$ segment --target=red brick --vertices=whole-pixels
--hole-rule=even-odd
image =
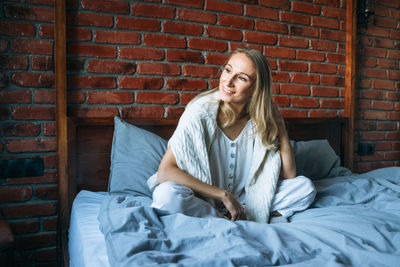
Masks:
[[[395,90],[395,83],[394,81],[386,80],[380,80],[374,79],[372,82],[372,87],[376,89],[380,89]]]
[[[111,43],[128,44],[132,45],[141,43],[140,42],[140,36],[138,33],[130,32],[112,31],[97,30],[94,34],[95,40],[96,42],[105,43]]]
[[[84,44],[78,43],[73,43],[68,45],[68,54],[72,56],[85,56],[90,57],[111,58],[115,58],[117,54],[117,52],[116,47],[105,45]]]
[[[80,104],[84,102],[85,100],[85,93],[80,91],[70,91],[70,89],[67,93],[67,103],[70,104]]]
[[[30,177],[20,178],[22,177],[17,178],[7,179],[7,184],[10,185],[34,184],[51,183],[56,183],[57,181],[57,175],[56,171],[45,171],[44,175],[42,176],[34,177]]]
[[[394,110],[394,104],[393,102],[385,101],[373,101],[372,104],[372,109],[377,109],[386,110],[390,111],[388,110]]]
[[[380,37],[389,38],[390,32],[390,30],[389,29],[385,29],[380,27],[375,27],[370,25],[366,30],[366,35],[375,36]]]
[[[186,46],[185,38],[183,37],[179,37],[171,35],[161,34],[156,34],[146,33],[144,34],[143,35],[143,44],[150,46],[168,47],[185,48]]]
[[[400,159],[400,152],[385,152],[384,157],[385,160],[394,160],[399,161]]]
[[[333,19],[322,17],[312,17],[311,24],[311,26],[318,27],[334,29],[339,29],[339,23],[337,19]]]
[[[117,108],[113,107],[73,107],[69,109],[69,111],[68,115],[71,116],[81,118],[102,118],[113,117],[118,115],[118,111]]]
[[[44,123],[43,126],[43,131],[45,136],[55,136],[56,134],[56,124],[55,122],[51,122],[49,123]]]
[[[10,202],[19,202],[26,201],[32,198],[32,187],[28,186],[21,186],[19,187],[6,187],[0,188],[0,201],[1,203]]]
[[[35,192],[35,197],[36,197],[43,200],[57,200],[57,195],[58,189],[57,185],[51,185],[47,186],[37,186]]]
[[[374,58],[367,58],[365,57],[360,60],[361,65],[367,67],[376,67],[377,63],[377,60]]]
[[[69,88],[75,88],[73,89],[81,88],[102,89],[112,89],[116,88],[116,81],[114,77],[89,76],[74,76],[70,75],[68,78],[68,82]]]
[[[332,118],[337,117],[336,112],[335,110],[327,110],[320,109],[316,110],[310,110],[309,113],[309,117],[312,118]]]
[[[36,203],[14,204],[0,206],[0,208],[3,217],[8,219],[15,218],[21,218],[28,217],[41,216],[52,215],[56,213],[56,202],[34,202]]]
[[[40,248],[57,245],[56,244],[56,233],[55,232],[51,233],[43,233],[32,235],[27,235],[16,237],[15,244],[17,250],[30,249]]]
[[[188,48],[193,49],[211,51],[216,51],[223,52],[227,50],[227,45],[225,42],[213,40],[212,39],[196,38],[190,38],[188,41]]]
[[[252,19],[241,17],[227,15],[219,14],[218,17],[218,24],[223,26],[227,26],[235,28],[251,29],[250,30],[254,28],[254,22]]]
[[[290,12],[281,12],[280,15],[280,20],[283,22],[288,22],[298,24],[310,25],[310,16],[308,15],[299,14]]]
[[[31,95],[30,91],[22,90],[1,90],[0,93],[0,103],[4,104],[9,103],[31,103]]]
[[[311,14],[315,15],[319,15],[321,11],[321,7],[316,5],[305,3],[297,2],[293,2],[292,5],[292,11],[298,12]]]
[[[4,8],[4,13],[5,17],[7,17],[15,19],[20,19],[38,21],[50,22],[54,22],[54,8],[30,7],[19,5],[5,5]]]
[[[310,48],[314,50],[335,51],[336,51],[337,44],[336,42],[320,40],[311,40],[310,43]]]
[[[43,152],[56,151],[56,140],[53,138],[36,138],[34,139],[17,139],[7,140],[6,146],[6,150],[10,153],[31,152]]]
[[[319,37],[319,30],[316,28],[306,27],[295,25],[290,25],[289,28],[289,34],[292,35],[310,37]]]
[[[209,53],[206,55],[206,59],[205,63],[207,64],[214,65],[225,65],[226,61],[227,62],[229,55],[225,54],[213,53]]]
[[[53,231],[57,230],[57,217],[45,217],[47,218],[43,218],[43,229],[49,231]]]
[[[336,41],[342,41],[344,42],[346,37],[345,32],[339,31],[335,31],[331,30],[321,29],[320,31],[320,35],[321,39],[326,39]]]
[[[73,58],[67,57],[67,71],[72,72],[83,72],[85,67],[85,61],[82,59]]]
[[[390,70],[389,69],[388,74],[389,79],[394,80],[400,81],[398,80],[400,80],[400,71]]]
[[[203,31],[203,26],[201,25],[189,23],[180,22],[172,21],[167,21],[163,23],[163,31],[169,33],[174,33],[188,35],[195,35],[197,36],[202,35]]]
[[[385,18],[377,16],[376,17],[374,20],[374,25],[387,28],[391,28],[395,29],[399,26],[397,26],[397,22],[395,18],[389,18],[387,17]]]
[[[385,79],[387,78],[387,74],[386,70],[384,70],[373,68],[375,69],[369,68],[364,68],[361,72],[365,77],[376,78]]]
[[[282,107],[288,107],[290,104],[290,98],[288,96],[274,95],[272,97],[273,101],[277,106]]]
[[[187,62],[200,63],[204,63],[204,59],[202,54],[201,52],[182,50],[167,50],[166,56],[166,60],[168,61],[179,62]]]
[[[323,108],[334,108],[339,109],[344,108],[344,100],[340,99],[321,99],[320,103],[320,107]]]
[[[180,104],[185,105],[186,105],[194,98],[199,94],[195,93],[181,93],[180,98]]]
[[[162,78],[144,77],[130,77],[124,76],[126,77],[120,77],[119,80],[119,88],[122,89],[140,89],[157,90],[162,88],[164,80]]]
[[[250,17],[254,17],[266,19],[277,20],[279,15],[278,11],[273,9],[260,7],[258,6],[247,5],[246,8],[245,12],[245,16]]]
[[[387,119],[390,120],[400,121],[400,112],[388,112],[387,115]]]
[[[166,3],[176,5],[192,7],[197,8],[203,8],[204,4],[204,0],[193,1],[181,0],[166,0]]]
[[[174,93],[154,92],[138,92],[136,96],[136,102],[139,103],[161,104],[176,104],[178,101],[178,94]]]
[[[238,41],[242,40],[243,37],[241,31],[237,30],[238,29],[225,28],[213,26],[206,26],[206,35],[209,37],[213,37],[219,39],[233,40]]]
[[[153,106],[135,106],[125,107],[121,108],[121,115],[122,117],[133,118],[162,118],[164,114],[164,108],[161,106],[157,106],[151,105]]]
[[[396,93],[398,92],[387,92],[387,98],[385,99],[390,100],[399,101],[400,103],[400,92]],[[398,105],[398,109],[400,107],[399,103]]]
[[[25,22],[9,21],[5,21],[1,20],[0,23],[0,33],[1,35],[22,36],[34,36],[35,32],[35,28],[32,23]]]
[[[114,22],[113,21],[113,16],[111,15],[102,14],[89,12],[70,12],[68,13],[67,14],[67,23],[70,25],[81,25],[99,27],[105,27],[109,28],[113,27]]]
[[[20,72],[12,75],[12,81],[19,86],[24,87],[45,87],[50,88],[55,86],[55,77],[53,74],[29,73],[24,73]]]
[[[148,74],[169,75],[178,75],[181,73],[179,65],[162,63],[148,62],[143,62],[138,64],[137,72],[141,74]]]
[[[314,0],[314,3],[319,4],[327,5],[337,7],[341,6],[340,5],[340,0]]]
[[[280,9],[283,9],[288,10],[290,8],[290,4],[288,0],[282,0],[278,1],[274,0],[259,0],[259,5],[264,6]]]
[[[182,107],[167,107],[166,114],[168,119],[169,118],[180,118],[183,112],[184,112],[184,108]]]
[[[362,139],[365,140],[385,140],[385,134],[384,132],[380,132],[376,131],[374,132],[363,132],[362,135]]]
[[[273,34],[269,34],[257,32],[253,32],[245,31],[244,40],[244,41],[249,42],[264,44],[276,44],[277,40],[277,36]]]
[[[160,60],[164,59],[164,51],[160,49],[149,48],[139,47],[120,47],[119,50],[119,57],[121,58],[145,60]]]
[[[221,12],[234,14],[241,15],[243,14],[243,5],[239,4],[236,4],[232,3],[226,4],[226,2],[223,2],[215,0],[206,0],[206,10],[210,10],[217,11]]]
[[[116,61],[94,60],[92,60],[88,62],[87,69],[88,72],[103,73],[119,73],[130,74],[135,72],[135,64],[130,62]]]
[[[57,164],[57,155],[47,155],[43,156],[44,163],[44,167],[47,168],[56,168]]]
[[[285,109],[280,109],[280,111],[281,115],[285,118],[306,118],[307,116],[307,111],[305,110],[286,109]]]
[[[369,47],[365,47],[367,48],[364,48],[364,56],[378,57],[385,58],[387,50],[382,48]]]
[[[87,95],[87,103],[90,104],[128,104],[133,103],[133,94],[130,92],[88,92]]]
[[[308,68],[308,64],[303,62],[299,62],[287,61],[279,60],[278,63],[280,70],[287,71],[306,72]]]
[[[392,59],[400,60],[400,51],[388,50],[387,58]]]
[[[46,24],[47,25],[41,25],[39,29],[39,36],[43,38],[54,38],[54,25],[50,25]]]
[[[32,54],[42,54],[51,55],[52,53],[53,44],[51,41],[41,40],[16,39],[12,39],[14,40],[11,40],[11,47],[12,51],[17,53]]]
[[[126,17],[122,17],[118,16],[116,19],[116,28],[128,29],[133,30],[152,31],[157,32],[161,30],[160,22],[156,20],[150,19],[138,18]]]
[[[103,11],[107,12],[118,13],[129,14],[129,3],[121,0],[114,0],[100,1],[102,2],[95,0],[82,0],[80,1],[82,8],[97,11]]]
[[[26,234],[31,233],[37,233],[40,229],[40,221],[37,219],[29,219],[31,220],[27,220],[19,221],[9,222],[11,228],[14,235]]]
[[[311,98],[305,97],[294,97],[292,98],[291,99],[291,105],[292,107],[309,108],[315,108],[319,107],[319,103],[318,99]]]
[[[136,3],[132,5],[132,12],[131,10],[132,15],[150,17],[163,18],[170,19],[174,18],[174,8],[166,6],[157,5],[151,4]]]
[[[337,73],[337,66],[333,64],[314,63],[310,63],[310,72],[316,73],[333,74]]]
[[[56,100],[56,91],[54,90],[35,90],[34,92],[33,99],[34,103],[47,104],[55,104]]]
[[[319,84],[319,75],[309,74],[298,73],[294,73],[292,74],[291,75],[291,81],[295,83],[306,84]]]
[[[287,25],[283,23],[260,20],[257,20],[255,23],[255,28],[257,31],[261,31],[279,33],[285,34],[288,32]]]
[[[338,88],[333,87],[329,87],[313,86],[311,92],[311,96],[322,97],[337,97],[339,93],[338,90]]]
[[[324,61],[325,59],[325,53],[321,52],[312,51],[304,50],[298,50],[297,52],[296,59],[311,61]]]
[[[308,39],[298,38],[286,36],[280,36],[278,40],[278,45],[283,46],[295,47],[302,48],[307,48],[308,46]]]
[[[343,54],[337,54],[331,53],[327,53],[327,62],[332,63],[345,64],[345,55]]]
[[[326,17],[336,18],[340,19],[345,20],[346,16],[346,12],[345,9],[336,8],[328,7],[322,7],[322,15]]]
[[[91,41],[92,39],[92,31],[89,29],[81,27],[68,27],[67,30],[66,34],[68,42],[69,41]]]
[[[186,76],[196,77],[213,78],[218,78],[220,69],[218,67],[199,65],[187,65],[183,66],[183,75]]]
[[[0,52],[4,52],[7,51],[8,47],[8,40],[4,39],[0,39]]]
[[[176,14],[177,19],[182,20],[198,22],[202,23],[213,24],[217,21],[217,16],[213,13],[209,13],[202,11],[193,10],[185,9],[178,9],[177,12],[177,16]]]
[[[364,98],[371,99],[385,99],[386,97],[386,95],[384,91],[380,90],[363,90],[362,95]]]
[[[381,47],[386,48],[396,49],[396,45],[394,40],[390,40],[379,38],[367,38],[368,41],[364,44],[367,46]]]
[[[390,38],[395,39],[400,39],[400,31],[397,31],[393,30],[391,31],[390,32]]]
[[[273,72],[272,75],[273,82],[288,82],[290,81],[290,77],[288,73],[277,72]]]
[[[310,95],[310,91],[309,87],[304,85],[288,84],[281,84],[280,87],[280,92],[281,94],[290,95],[301,95],[308,96]]]
[[[336,86],[344,86],[345,82],[344,77],[342,76],[333,76],[321,75],[321,85]]]
[[[199,80],[192,79],[188,79],[170,78],[171,79],[167,79],[166,85],[166,89],[171,90],[195,91],[202,91],[206,89],[207,87],[207,83],[203,79]]]
[[[294,59],[295,57],[295,50],[290,48],[283,48],[277,47],[273,46],[275,47],[266,47],[264,48],[264,52],[265,56],[269,57],[284,58],[289,58]]]
[[[386,120],[386,113],[381,111],[367,110],[363,110],[361,111],[360,112],[360,117],[361,119],[374,120]]]
[[[20,122],[13,122],[11,123],[4,123],[3,128],[4,126],[4,136],[38,136],[40,133],[41,129],[40,124],[36,124],[28,122],[18,123]]]
[[[11,117],[16,120],[54,120],[55,118],[55,109],[54,107],[34,106],[15,106],[14,108],[13,106],[11,113]]]
[[[44,71],[47,70],[52,70],[53,66],[53,62],[51,57],[35,56],[33,57],[31,57],[31,68],[34,70],[40,70]]]

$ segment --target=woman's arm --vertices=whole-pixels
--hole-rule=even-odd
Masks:
[[[193,190],[195,192],[205,197],[215,199],[222,201],[230,213],[232,219],[230,220],[245,219],[244,209],[231,193],[225,190],[215,186],[210,185],[199,180],[179,168],[176,162],[175,156],[169,146],[161,162],[158,170],[157,179],[159,183],[170,181],[186,186]]]
[[[294,156],[289,140],[284,121],[277,107],[274,104],[274,114],[279,130],[278,136],[280,144],[281,164],[281,171],[280,176],[284,178],[296,178],[296,165]]]

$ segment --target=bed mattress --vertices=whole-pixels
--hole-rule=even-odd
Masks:
[[[93,192],[84,190],[79,192],[79,193],[75,199],[72,207],[69,232],[69,245],[70,267],[83,267],[88,266],[105,267],[110,266],[109,264],[104,236],[99,229],[99,222],[97,218],[101,204],[107,193],[103,192]]]

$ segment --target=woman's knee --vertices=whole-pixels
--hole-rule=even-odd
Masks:
[[[193,191],[187,187],[173,182],[168,181],[160,184],[156,187],[153,193],[153,206],[159,208],[170,208],[180,206],[180,202],[188,198],[193,195]]]

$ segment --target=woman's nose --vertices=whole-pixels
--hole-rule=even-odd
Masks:
[[[235,77],[236,76],[232,75],[228,77],[227,80],[227,85],[231,87],[234,86],[234,79]]]

